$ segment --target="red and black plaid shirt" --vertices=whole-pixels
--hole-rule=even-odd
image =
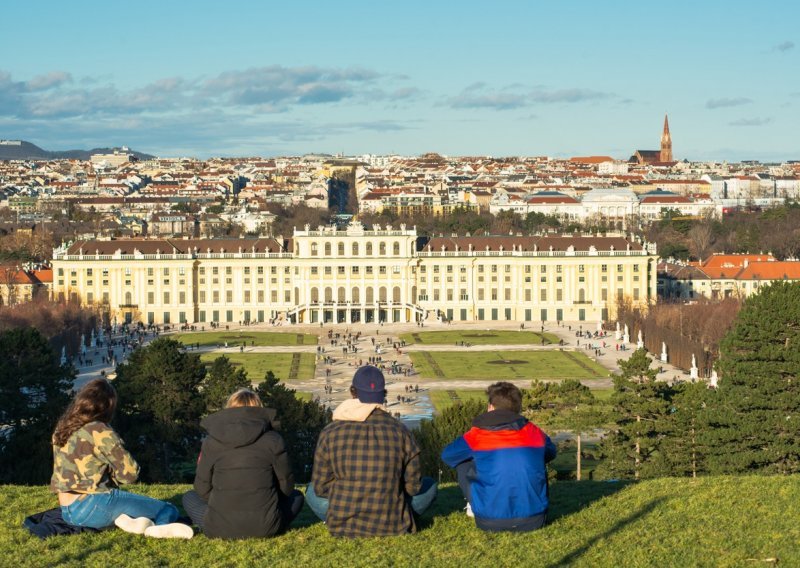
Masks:
[[[353,537],[386,536],[415,532],[416,528],[409,499],[420,490],[421,482],[420,451],[409,430],[397,420],[382,410],[376,408],[364,422],[346,421],[334,421],[322,431],[316,448],[312,481],[316,495],[329,499],[329,508],[326,523],[332,536]]]

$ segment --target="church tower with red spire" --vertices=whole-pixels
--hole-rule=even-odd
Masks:
[[[667,115],[665,113],[665,118],[663,131],[661,139],[660,158],[660,162],[673,162],[672,144]]]

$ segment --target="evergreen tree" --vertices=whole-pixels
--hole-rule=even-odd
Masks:
[[[231,364],[230,359],[223,355],[215,359],[208,370],[205,379],[202,384],[202,392],[205,399],[207,413],[215,412],[223,408],[229,396],[239,389],[251,386],[244,368],[236,368]]]
[[[472,426],[473,419],[487,410],[487,403],[475,399],[457,403],[445,409],[431,420],[422,420],[419,429],[413,432],[421,450],[421,462],[423,474],[435,477],[441,472],[441,481],[454,481],[456,477],[456,472],[441,461],[441,454],[444,447],[469,430]]]
[[[556,382],[533,381],[530,389],[523,390],[523,414],[550,435],[555,431],[565,431],[573,433],[575,437],[576,465],[576,479],[581,480],[581,458],[583,434],[604,426],[610,419],[607,405],[601,403],[595,398],[590,389],[578,380],[570,379]]]
[[[318,402],[299,400],[294,390],[287,387],[278,380],[272,371],[267,371],[263,382],[258,385],[256,391],[265,406],[276,410],[278,422],[275,426],[285,441],[288,449],[296,481],[305,482],[310,480],[313,464],[313,457],[319,435],[322,430],[331,420],[331,412]]]
[[[599,470],[607,476],[640,478],[662,475],[663,471],[659,469],[658,452],[662,436],[660,430],[670,409],[671,386],[664,382],[656,381],[657,370],[650,368],[650,361],[644,349],[637,349],[627,361],[620,359],[621,374],[612,375],[614,386],[612,402],[616,419],[616,430],[608,434],[601,444],[604,460]]]
[[[8,483],[36,484],[48,482],[52,471],[52,457],[51,438],[56,422],[69,403],[75,372],[73,368],[60,366],[58,356],[47,341],[35,328],[29,327],[0,332],[0,429],[0,481]]]
[[[198,355],[185,353],[180,343],[172,339],[160,338],[132,352],[128,361],[118,366],[115,384],[119,397],[116,425],[128,448],[142,467],[141,480],[146,481],[175,481],[189,478],[195,462],[200,435],[199,421],[206,411],[205,399],[199,389],[207,373]]]
[[[709,390],[706,382],[683,382],[673,385],[669,413],[661,423],[660,432],[662,436],[656,469],[664,475],[675,476],[688,476],[695,477],[707,472],[707,461],[708,450],[706,443],[708,429],[706,407],[706,399]]]
[[[800,348],[800,283],[779,282],[764,288],[757,294],[747,299],[730,331],[721,343],[717,368],[720,374],[719,387],[709,394],[708,407],[709,430],[706,436],[710,451],[708,463],[712,473],[794,473],[800,471]]]

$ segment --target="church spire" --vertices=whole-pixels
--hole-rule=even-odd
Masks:
[[[665,113],[664,127],[661,139],[660,160],[662,162],[672,162],[673,160],[671,136],[669,129],[668,117]]]

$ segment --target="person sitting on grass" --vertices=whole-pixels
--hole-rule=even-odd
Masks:
[[[234,539],[240,538],[272,536],[283,532],[302,509],[304,501],[303,494],[294,489],[294,479],[284,440],[274,429],[276,410],[263,407],[258,395],[249,389],[241,389],[230,396],[224,409],[203,419],[201,425],[209,434],[204,441],[198,461],[193,490],[183,496],[183,506],[195,525],[210,537]]]
[[[306,501],[314,513],[326,523],[331,535],[338,537],[362,537],[398,535],[417,531],[413,513],[422,514],[430,505],[437,495],[437,485],[431,477],[421,478],[420,451],[410,431],[400,422],[382,408],[386,395],[384,375],[375,366],[363,366],[355,372],[350,390],[353,398],[340,404],[333,413],[333,421],[321,432],[315,452],[312,480],[306,491]]]
[[[158,538],[190,538],[194,535],[190,526],[175,522],[179,516],[178,509],[172,504],[144,496],[120,491],[117,486],[136,481],[139,470],[138,464],[124,447],[121,439],[109,425],[116,407],[117,395],[112,385],[105,379],[96,379],[87,383],[77,394],[57,423],[53,436],[54,471],[51,480],[50,489],[57,494],[63,518],[69,524],[100,529],[114,525],[128,532]]]
[[[548,436],[536,426],[520,415],[523,395],[516,386],[507,382],[498,382],[488,387],[488,411],[473,419],[473,428],[447,446],[442,453],[442,461],[456,469],[459,485],[467,502],[467,515],[475,517],[477,527],[487,531],[528,531],[540,528],[544,525],[549,504],[546,465],[556,454],[556,448]]]

